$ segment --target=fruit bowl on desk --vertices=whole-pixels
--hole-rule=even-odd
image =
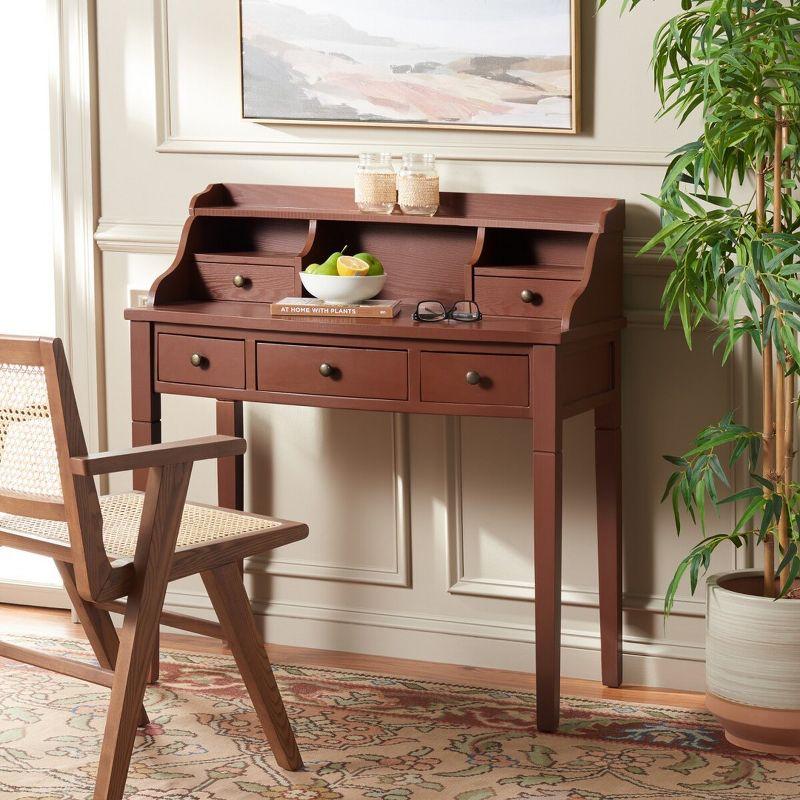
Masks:
[[[362,253],[352,257],[335,252],[323,264],[311,264],[300,275],[303,286],[310,295],[327,302],[342,304],[357,304],[376,297],[384,287],[387,277],[379,260],[369,253]]]
[[[387,275],[342,277],[337,275],[318,275],[301,272],[300,276],[303,286],[308,293],[317,298],[328,302],[344,304],[356,304],[376,297],[381,291],[386,283]]]

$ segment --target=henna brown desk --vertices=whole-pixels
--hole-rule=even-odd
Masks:
[[[160,394],[198,395],[216,399],[218,432],[241,435],[243,401],[400,412],[528,418],[532,420],[537,719],[539,730],[555,730],[559,716],[562,469],[562,419],[590,410],[595,414],[600,617],[603,683],[613,687],[621,683],[620,332],[622,328],[622,256],[623,202],[611,199],[444,193],[439,213],[433,218],[364,215],[355,210],[350,190],[215,183],[193,198],[175,262],[152,286],[148,307],[125,311],[131,323],[133,443],[137,445],[160,441]],[[301,293],[299,274],[305,265],[322,260],[347,244],[351,252],[370,251],[382,259],[389,277],[383,295],[408,302],[393,320],[271,317],[268,302]],[[447,303],[465,298],[477,300],[485,319],[475,323],[415,323],[411,317],[413,300],[435,298]],[[241,508],[243,493],[242,458],[228,458],[218,463],[219,504]]]

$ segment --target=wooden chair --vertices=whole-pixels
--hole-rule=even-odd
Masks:
[[[148,722],[143,700],[160,621],[227,640],[278,763],[286,769],[299,770],[303,765],[269,661],[251,611],[239,567],[241,559],[307,537],[306,525],[185,502],[193,461],[241,455],[247,447],[243,438],[215,436],[88,456],[61,340],[0,337],[0,545],[53,557],[98,661],[96,666],[1,642],[0,655],[112,688],[94,795],[95,800],[119,800],[123,794],[137,727]],[[200,572],[220,624],[164,613],[162,609],[168,582]],[[149,467],[146,491],[98,497],[93,476]],[[108,611],[125,613],[119,638]]]

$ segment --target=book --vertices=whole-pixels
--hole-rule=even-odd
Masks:
[[[358,304],[339,304],[312,298],[288,297],[271,304],[271,315],[276,316],[316,316],[339,317],[392,318],[399,313],[401,300],[368,300]]]

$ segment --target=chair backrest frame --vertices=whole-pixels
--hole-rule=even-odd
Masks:
[[[73,474],[70,459],[87,455],[87,449],[64,349],[60,339],[33,338],[0,336],[0,364],[41,367],[44,371],[50,416],[55,442],[63,499],[45,499],[0,489],[0,511],[34,518],[64,520],[68,524],[71,554],[79,593],[86,599],[94,599],[100,596],[112,573],[112,568],[102,539],[103,521],[96,487],[92,477]]]

